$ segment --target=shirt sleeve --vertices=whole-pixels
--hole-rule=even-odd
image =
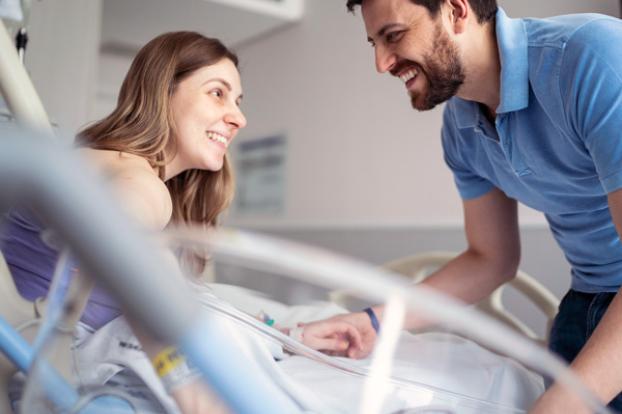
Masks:
[[[475,199],[489,192],[494,187],[491,182],[475,173],[468,165],[465,161],[462,156],[468,149],[468,147],[461,148],[462,139],[460,135],[459,130],[455,125],[454,117],[451,113],[452,109],[449,103],[445,109],[443,117],[443,126],[441,132],[442,142],[445,162],[452,171],[455,183],[460,195],[463,200]]]
[[[602,18],[586,24],[573,33],[566,45],[560,71],[560,90],[570,126],[584,143],[593,160],[602,186],[608,193],[622,188],[622,55],[620,47],[622,43],[622,21],[616,19]]]

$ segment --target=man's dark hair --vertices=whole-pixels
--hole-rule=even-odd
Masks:
[[[468,1],[477,17],[478,23],[482,24],[489,21],[493,20],[496,14],[498,6],[496,0],[468,0]],[[412,3],[426,7],[432,17],[435,17],[439,11],[444,0],[410,0]],[[353,12],[355,7],[362,4],[363,0],[347,0],[346,6],[350,12]]]

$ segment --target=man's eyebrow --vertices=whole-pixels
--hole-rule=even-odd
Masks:
[[[389,23],[387,24],[386,24],[377,32],[376,37],[377,38],[383,37],[385,33],[391,29],[395,28],[396,27],[401,27],[402,25],[398,23]],[[374,42],[373,38],[372,38],[368,36],[367,41],[368,39],[368,42],[372,43]]]

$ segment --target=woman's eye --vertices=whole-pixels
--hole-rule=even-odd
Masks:
[[[219,98],[223,97],[224,94],[222,90],[220,89],[213,89],[208,93]]]

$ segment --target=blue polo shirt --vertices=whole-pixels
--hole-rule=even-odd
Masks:
[[[545,19],[509,19],[501,8],[496,15],[496,30],[501,62],[501,97],[494,124],[489,122],[477,103],[453,97],[445,107],[442,137],[445,159],[452,172],[462,199],[472,199],[483,195],[495,187],[522,203],[544,213],[554,236],[572,267],[572,288],[584,292],[617,291],[622,283],[622,246],[608,209],[607,194],[622,187],[622,20],[596,14],[569,15]]]

